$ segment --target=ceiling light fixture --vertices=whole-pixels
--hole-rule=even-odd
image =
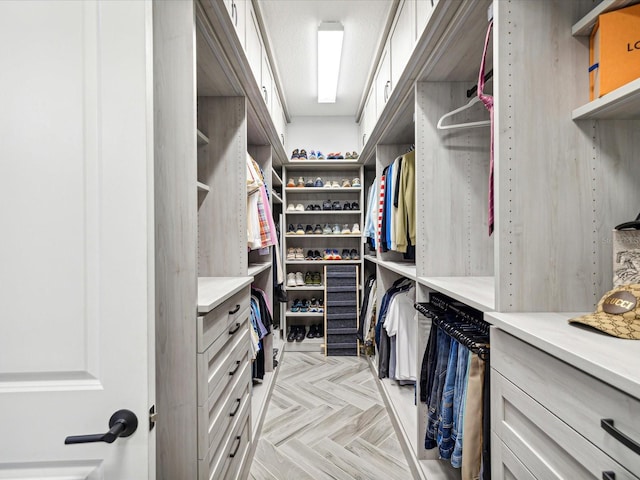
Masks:
[[[342,24],[338,22],[322,22],[318,28],[318,103],[335,103],[336,99],[338,81],[344,30]]]

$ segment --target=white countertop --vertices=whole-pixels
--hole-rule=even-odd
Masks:
[[[640,399],[640,340],[620,339],[587,327],[580,327],[567,323],[568,319],[585,314],[590,312],[574,313],[503,313],[492,312],[484,314],[486,321],[506,332],[524,341],[629,394]]]
[[[252,275],[244,277],[198,277],[198,313],[202,314],[207,313],[239,291],[252,283],[253,279]]]

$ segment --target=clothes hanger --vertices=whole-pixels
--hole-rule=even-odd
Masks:
[[[466,110],[472,107],[476,103],[480,102],[479,97],[475,96],[465,105],[452,111],[445,114],[440,118],[437,124],[437,129],[442,130],[462,129],[467,128],[474,128],[481,127],[490,126],[491,124],[490,120],[479,121],[462,123],[449,125],[443,125],[443,121],[452,116],[456,114]]]
[[[619,225],[614,228],[617,230],[621,230],[632,229],[639,230],[640,228],[640,212],[634,221],[628,222]]]

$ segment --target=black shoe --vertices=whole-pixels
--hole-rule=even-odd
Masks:
[[[359,204],[357,202],[353,202],[351,205],[351,209],[354,210],[359,210]]]
[[[289,342],[293,342],[295,339],[297,335],[298,331],[298,327],[296,326],[291,326],[287,337],[287,341]]]
[[[357,250],[356,249],[352,249],[350,252],[351,259],[354,260],[359,260],[360,258]]]
[[[331,200],[326,200],[328,201],[324,201],[322,207],[323,210],[332,210],[332,204]]]
[[[316,338],[320,338],[324,337],[324,331],[323,324],[318,324],[316,327]]]
[[[310,339],[315,338],[316,338],[317,330],[317,326],[315,325],[311,325],[308,332],[307,331],[306,337]]]
[[[291,234],[295,234],[295,228],[293,224],[289,224],[288,227],[287,233]]]
[[[305,232],[305,234],[313,234],[313,227],[310,225],[306,225]]]
[[[298,328],[295,338],[296,343],[297,342],[301,342],[305,337],[306,333],[306,327],[304,326],[300,326],[296,327]]]
[[[351,205],[349,202],[345,202],[343,208],[343,210],[352,210]]]
[[[313,210],[315,211],[319,211],[321,210],[321,206],[317,204],[314,204],[313,206]]]
[[[351,260],[351,258],[350,251],[347,249],[343,249],[341,254],[342,260]]]
[[[338,201],[334,201],[332,205],[332,210],[342,210],[342,207]]]
[[[312,250],[308,250],[306,255],[305,260],[313,260],[314,257],[312,256],[314,255]]]
[[[310,204],[305,207],[305,211],[310,211],[314,210],[314,206]]]
[[[314,250],[313,255],[314,260],[322,260],[322,257],[319,251],[318,250]]]

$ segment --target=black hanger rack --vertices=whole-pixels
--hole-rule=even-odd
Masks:
[[[429,303],[415,303],[414,308],[424,315],[432,320],[433,324],[440,328],[445,333],[476,354],[485,362],[489,357],[490,348],[489,341],[489,324],[482,319],[482,313],[461,303],[439,294],[432,294]]]
[[[466,94],[467,98],[469,98],[473,96],[477,91],[477,83],[476,85],[471,88],[472,89],[467,90]],[[492,78],[493,74],[493,70],[491,70],[485,74],[484,79],[485,82]]]

